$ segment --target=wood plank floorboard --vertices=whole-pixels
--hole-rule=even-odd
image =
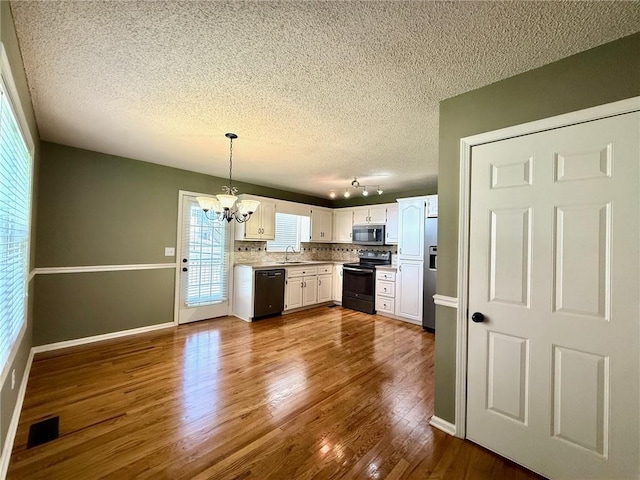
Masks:
[[[316,479],[423,479],[427,480],[492,479],[542,479],[538,476],[474,444],[450,436],[428,425],[433,411],[434,335],[407,323],[336,307],[322,307],[247,324],[233,316],[190,324],[171,329],[38,354],[33,363],[8,472],[8,479],[201,479]],[[60,416],[60,438],[27,450],[29,425],[55,416]]]

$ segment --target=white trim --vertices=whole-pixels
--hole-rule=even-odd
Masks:
[[[0,71],[7,90],[11,105],[18,121],[24,137],[33,162],[34,151],[35,149],[34,137],[30,129],[23,110],[18,91],[10,65],[4,44],[0,42]]]
[[[467,330],[468,290],[469,268],[469,217],[470,205],[471,153],[472,147],[485,143],[503,140],[517,136],[526,135],[623,114],[640,111],[640,96],[574,112],[463,138],[460,141],[459,189],[458,244],[458,296],[456,358],[455,430],[455,435],[462,438],[466,436]]]
[[[435,305],[442,306],[457,309],[458,307],[458,298],[454,297],[446,296],[447,295],[434,294],[433,297]]]
[[[485,143],[497,141],[524,135],[527,135],[544,131],[596,120],[608,117],[620,115],[640,110],[640,96],[631,98],[607,104],[568,113],[540,120],[466,137],[460,140],[466,145],[475,146]]]
[[[32,269],[29,273],[27,280],[27,283],[29,283],[34,279],[36,274],[36,270],[34,269]]]
[[[101,265],[85,266],[63,267],[46,267],[36,268],[32,273],[32,275],[51,274],[86,273],[101,272],[124,271],[147,270],[176,268],[178,263],[158,263],[156,264],[137,264],[115,265]]]
[[[434,415],[433,415],[428,424],[452,436],[456,434],[456,426],[453,424]]]
[[[9,464],[21,413],[26,391],[26,389],[35,352],[33,348],[30,351],[25,367],[22,379],[11,419],[5,439],[0,458],[0,479],[6,478]]]
[[[33,353],[39,353],[46,352],[70,347],[82,345],[118,338],[144,333],[167,328],[174,327],[174,322],[167,322],[165,323],[142,327],[98,335],[53,343],[33,347]]]

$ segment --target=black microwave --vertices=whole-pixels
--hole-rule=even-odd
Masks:
[[[353,226],[352,235],[352,243],[362,245],[384,245],[385,233],[385,225],[359,225]]]

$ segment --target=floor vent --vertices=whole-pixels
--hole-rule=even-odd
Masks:
[[[48,442],[57,439],[59,436],[59,415],[51,418],[32,424],[29,429],[27,448],[31,448]]]

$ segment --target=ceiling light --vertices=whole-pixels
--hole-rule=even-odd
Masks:
[[[333,199],[336,197],[336,193],[333,191],[332,191],[329,193],[329,197]]]
[[[369,194],[369,193],[366,188],[365,186],[364,189],[362,193],[363,196],[368,196]]]
[[[350,197],[350,193],[349,190],[345,189],[344,196],[345,198],[349,198]]]
[[[362,196],[369,196],[370,191],[374,191],[374,187],[371,186],[361,185],[357,177],[353,177],[353,179],[351,182],[351,187],[346,187],[343,196],[348,199],[351,195],[350,189],[355,189],[356,191],[361,188],[363,189]],[[331,191],[329,194],[330,198],[334,199],[336,195],[334,191]],[[380,196],[383,192],[382,190],[379,185],[376,190]]]
[[[378,185],[377,191],[378,195],[382,195],[383,193],[383,191],[381,187],[379,186]]]
[[[232,185],[232,150],[233,140],[239,137],[233,133],[226,133],[225,135],[230,141],[229,174],[229,185],[221,187],[224,193],[218,194],[214,198],[210,197],[198,197],[196,198],[206,217],[211,220],[218,219],[219,221],[226,220],[228,223],[235,219],[238,223],[242,223],[248,220],[255,211],[260,202],[255,200],[246,200],[236,203],[238,199],[236,195],[238,189]],[[215,213],[211,217],[207,214],[211,211]]]

